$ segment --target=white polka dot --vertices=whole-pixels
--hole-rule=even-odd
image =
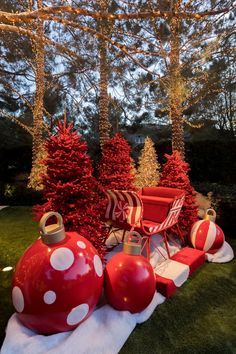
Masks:
[[[13,304],[17,312],[22,312],[24,308],[24,299],[23,294],[20,288],[16,286],[13,288],[12,295]]]
[[[2,269],[3,273],[4,272],[10,271],[14,268],[10,266],[8,266]]]
[[[69,325],[73,325],[77,324],[83,320],[87,315],[89,311],[89,307],[88,304],[84,303],[85,304],[78,305],[78,306],[73,308],[70,312],[67,317],[67,324]]]
[[[52,267],[56,270],[62,271],[68,269],[72,265],[74,261],[74,257],[73,253],[70,249],[63,247],[56,249],[52,254],[50,258],[50,262]]]
[[[56,298],[56,293],[54,291],[48,290],[50,291],[45,292],[43,298],[45,303],[47,304],[51,304],[55,302]]]
[[[81,249],[85,249],[86,248],[86,244],[84,242],[80,241],[77,242],[78,247],[83,248]]]
[[[103,273],[103,268],[101,260],[99,256],[97,255],[95,255],[94,258],[93,262],[94,262],[95,271],[98,276],[101,277]]]

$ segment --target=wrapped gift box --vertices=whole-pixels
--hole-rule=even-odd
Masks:
[[[185,247],[171,257],[171,259],[184,264],[188,265],[190,268],[190,275],[194,272],[202,265],[205,263],[205,252],[193,248]]]
[[[201,266],[205,261],[205,252],[190,248],[186,247],[178,252],[169,259],[166,260],[160,264],[157,265],[154,270],[156,275],[156,281],[157,291],[163,295],[168,298],[172,296],[179,287],[187,280],[189,276]]]

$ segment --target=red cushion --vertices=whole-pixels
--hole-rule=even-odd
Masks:
[[[174,188],[160,187],[145,187],[143,188],[142,189],[141,194],[145,196],[155,196],[160,197],[173,198],[181,195],[185,192],[182,190]]]
[[[155,223],[160,223],[165,220],[167,216],[173,202],[173,198],[164,198],[149,196],[143,196],[142,194],[141,199],[143,203],[143,219],[150,221],[157,222]]]
[[[170,206],[173,203],[174,199],[175,198],[166,198],[154,196],[145,196],[141,195],[140,197],[143,202],[143,204],[150,204]]]

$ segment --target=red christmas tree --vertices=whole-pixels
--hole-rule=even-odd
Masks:
[[[116,134],[104,144],[102,155],[98,168],[98,178],[105,190],[111,189],[126,190],[133,190],[135,189],[133,185],[134,180],[134,176],[132,172],[132,158],[130,157],[130,153],[131,149],[127,141],[119,133]]]
[[[77,132],[73,132],[71,123],[68,127],[59,124],[57,134],[49,138],[46,145],[48,156],[44,162],[47,167],[47,172],[42,177],[42,182],[45,187],[43,191],[43,196],[46,203],[37,206],[33,209],[37,219],[40,219],[44,212],[53,210],[58,212],[62,215],[65,227],[67,231],[76,231],[89,240],[95,247],[100,254],[103,256],[105,239],[105,233],[103,229],[102,219],[104,211],[104,196],[96,180],[92,175],[93,171],[91,160],[87,153],[87,145],[81,139]]]
[[[185,200],[179,218],[179,225],[184,236],[186,241],[190,233],[191,228],[194,222],[197,221],[197,208],[195,203],[195,199],[196,193],[194,189],[191,185],[188,175],[188,171],[190,170],[189,165],[181,159],[181,155],[178,151],[174,151],[172,155],[165,154],[167,160],[163,167],[163,171],[161,177],[159,185],[161,186],[181,189],[185,191]]]

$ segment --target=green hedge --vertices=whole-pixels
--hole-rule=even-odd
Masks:
[[[203,193],[211,191],[217,195],[219,189],[223,191],[225,185],[227,190],[221,194],[222,200],[228,192],[228,185],[231,190],[231,195],[233,192],[232,186],[236,181],[236,140],[220,141],[201,141],[192,143],[188,142],[185,144],[186,148],[186,160],[190,165],[191,169],[190,174],[190,178],[193,183],[197,183],[202,186],[198,190]],[[0,199],[3,204],[4,190],[7,184],[14,185],[14,177],[21,172],[30,172],[31,164],[31,148],[28,146],[25,146],[12,149],[0,149]],[[25,205],[34,203],[35,198],[38,199],[38,195],[36,196],[25,188],[17,188],[13,197],[4,201],[10,203],[19,204],[25,201]],[[167,141],[156,144],[156,148],[159,161],[162,165],[165,161],[165,153],[171,153],[171,141]],[[97,160],[97,154],[93,157]],[[218,186],[219,184],[224,186]]]
[[[220,141],[202,141],[191,143],[189,142],[185,144],[186,154],[186,160],[190,165],[190,178],[196,190],[206,196],[208,192],[213,192],[213,201],[217,201],[217,223],[223,230],[226,236],[236,238],[236,227],[235,223],[236,207],[236,140]],[[156,144],[156,148],[158,155],[159,161],[162,165],[165,161],[164,153],[171,153],[171,141]]]
[[[215,183],[200,183],[194,183],[194,187],[196,190],[206,196],[209,191],[213,193],[212,197],[213,201],[216,205],[215,210],[216,208],[217,216],[216,223],[222,228],[226,236],[233,238],[236,238],[236,223],[235,219],[236,211],[236,184],[228,185],[223,185]]]
[[[218,183],[226,185],[232,184],[236,182],[236,140],[218,141],[209,141],[187,142],[185,145],[185,150],[186,160],[190,165],[191,169],[190,174],[190,178],[192,181],[201,182]],[[164,153],[171,153],[171,142],[168,141],[155,144],[160,163],[163,164],[165,161]]]

